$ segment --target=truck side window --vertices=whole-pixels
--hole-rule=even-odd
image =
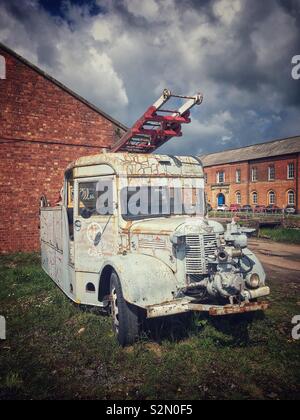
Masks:
[[[97,192],[96,190],[97,182],[80,182],[79,185],[79,191],[78,210],[78,214],[86,218],[90,217],[96,214],[96,208]]]
[[[113,183],[111,179],[106,180],[102,180],[90,182],[79,182],[79,195],[78,210],[78,214],[85,218],[89,218],[96,215],[113,215]]]

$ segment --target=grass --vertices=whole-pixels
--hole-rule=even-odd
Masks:
[[[300,229],[296,229],[276,228],[272,229],[268,228],[262,228],[259,232],[259,236],[261,237],[265,237],[269,238],[274,241],[279,242],[285,243],[300,244]]]
[[[190,322],[165,319],[163,323],[156,322],[150,325],[151,335],[144,337],[132,347],[123,349],[118,346],[112,332],[110,318],[99,314],[85,311],[71,303],[55,286],[41,269],[38,255],[19,255],[0,257],[0,311],[7,319],[7,341],[0,341],[0,399],[212,399],[300,399],[300,342],[291,340],[291,318],[299,312],[296,286],[287,287],[279,282],[272,283],[272,306],[266,315],[256,315],[251,319],[244,316],[211,319],[206,316],[195,317]]]

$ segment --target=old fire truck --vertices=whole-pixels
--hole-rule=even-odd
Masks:
[[[66,169],[61,202],[54,207],[41,206],[41,248],[43,269],[70,299],[78,304],[94,306],[111,312],[115,331],[120,345],[130,344],[138,337],[143,318],[151,318],[182,314],[193,311],[206,311],[213,316],[248,312],[267,309],[268,303],[257,299],[270,295],[265,273],[260,262],[247,246],[247,232],[233,221],[225,228],[219,223],[209,219],[206,213],[203,166],[197,157],[176,157],[149,153],[172,137],[181,135],[181,124],[189,122],[189,110],[193,106],[202,102],[202,96],[182,97],[188,101],[177,111],[162,110],[162,106],[172,96],[168,90],[163,95],[116,145],[112,152],[80,158]],[[184,203],[183,197],[188,197],[189,206]]]

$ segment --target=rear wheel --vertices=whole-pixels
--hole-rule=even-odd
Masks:
[[[111,300],[111,313],[113,321],[113,327],[120,345],[125,346],[134,343],[139,335],[139,319],[138,308],[134,307],[134,306],[127,303],[124,298],[120,281],[116,273],[114,271],[111,276],[110,284]]]

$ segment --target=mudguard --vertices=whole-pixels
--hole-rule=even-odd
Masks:
[[[150,305],[159,304],[173,300],[177,289],[177,283],[176,278],[169,267],[159,260],[151,256],[130,254],[128,255],[111,257],[104,262],[100,271],[100,275],[106,267],[111,266],[118,275],[121,283],[124,299],[130,303],[145,308]]]
[[[250,275],[255,273],[259,275],[261,282],[261,286],[264,286],[266,283],[266,274],[264,269],[260,261],[256,255],[250,250],[250,249],[247,248],[243,249],[243,253],[249,258],[252,260],[253,264],[253,269],[249,275],[248,277],[250,278]],[[244,268],[248,268],[248,264],[247,261],[243,260],[242,261]]]

